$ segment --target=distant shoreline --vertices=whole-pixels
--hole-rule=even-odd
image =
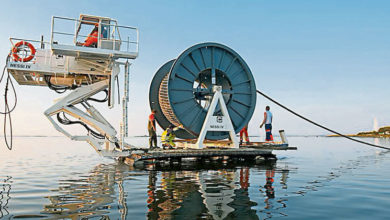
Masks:
[[[360,132],[356,134],[349,134],[345,136],[352,137],[362,137],[379,138],[389,138],[390,136],[390,126],[386,126],[378,129],[378,131],[377,131]],[[340,137],[340,135],[335,134],[333,135],[329,135],[326,137]]]

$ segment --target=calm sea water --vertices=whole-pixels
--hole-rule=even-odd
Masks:
[[[358,144],[339,138],[313,137],[289,137],[290,146],[298,146],[298,151],[275,151],[278,161],[257,165],[240,164],[233,166],[211,162],[200,167],[188,166],[182,169],[160,170],[135,170],[125,164],[99,157],[87,143],[70,141],[64,137],[16,137],[13,151],[8,151],[4,145],[0,149],[0,218],[9,219],[17,218],[72,219],[242,219],[390,219],[390,152]],[[389,139],[363,139],[370,142],[390,146]],[[147,144],[147,138],[131,138],[133,144]]]

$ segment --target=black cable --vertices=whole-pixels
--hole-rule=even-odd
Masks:
[[[70,89],[74,89],[78,87],[76,85],[68,86],[64,86],[56,85],[51,83],[51,77],[53,77],[49,75],[45,75],[44,78],[44,79],[47,84],[49,88],[60,94],[64,93],[65,92]]]
[[[374,147],[390,150],[390,148],[378,145],[373,144],[356,139],[342,134],[338,132],[321,125],[299,114],[295,112],[283,105],[266,95],[258,90],[257,89],[257,93],[258,93],[266,98],[272,102],[278,105],[291,113],[304,120],[330,132],[336,134],[340,136],[348,139],[359,143],[368,145]]]
[[[108,90],[106,89],[107,90],[102,90],[104,91],[106,95],[104,99],[101,99],[89,98],[86,100],[97,102],[101,102],[102,103],[107,101],[108,99]]]
[[[17,102],[17,96],[16,91],[9,73],[7,70],[7,72],[4,95],[4,112],[0,112],[0,114],[4,114],[4,124],[3,128],[4,138],[6,145],[9,150],[12,150],[13,144],[13,130],[11,116],[11,112],[16,108]],[[9,85],[11,85],[11,88],[14,94],[14,103],[12,108],[10,108],[8,101],[8,97]],[[5,71],[8,63],[9,61],[10,56],[9,53],[6,59],[6,64],[3,70],[2,74],[0,78],[0,84],[3,80],[5,75]],[[7,118],[8,118],[10,134],[10,139],[7,138]]]
[[[80,124],[84,127],[85,127],[88,132],[93,136],[99,139],[105,139],[105,136],[100,134],[101,133],[96,132],[87,126],[84,122],[78,121],[72,121],[68,118],[66,116],[64,112],[62,112],[63,114],[64,119],[59,118],[59,114],[57,114],[57,119],[58,119],[60,123],[67,125],[74,124]]]
[[[4,114],[4,125],[3,129],[4,133],[4,138],[6,145],[9,150],[12,150],[13,140],[13,133],[12,124],[11,115],[10,113],[8,114]],[[8,142],[7,135],[7,117],[8,115],[8,119],[10,128],[10,142]],[[5,98],[5,111],[9,111],[9,108],[7,98]]]
[[[57,120],[62,124],[66,125],[79,124],[83,126],[89,133],[90,134],[94,137],[100,139],[105,139],[105,136],[93,130],[89,127],[84,122],[78,121],[73,121],[66,117],[65,113],[63,111],[63,118],[60,117],[60,113],[57,113]]]
[[[8,87],[10,83],[12,90],[14,94],[14,104],[12,108],[7,108],[9,109],[3,112],[0,111],[0,114],[10,114],[15,108],[17,104],[17,96],[15,88],[11,79],[10,74],[11,73],[7,72],[7,81],[5,87],[5,91],[4,95],[5,97],[5,101],[6,99],[8,104]],[[0,83],[1,83],[4,77],[6,68],[9,60],[9,56],[7,56],[6,64],[3,70],[2,74],[0,78]]]
[[[47,84],[49,88],[60,94],[61,94],[65,92],[66,92],[67,88],[67,87],[55,85],[54,86],[51,82],[51,76],[47,75],[46,76],[45,74],[44,79]]]
[[[93,136],[99,139],[105,139],[105,136],[100,134],[101,133],[96,132],[87,126],[84,122],[78,121],[72,121],[68,118],[66,116],[64,112],[62,112],[63,114],[63,116],[65,120],[61,121],[59,120],[61,123],[65,124],[63,122],[65,121],[66,126],[67,125],[74,124],[80,124],[84,127],[85,127],[88,132]],[[57,115],[57,119],[59,119],[59,115],[58,113]]]

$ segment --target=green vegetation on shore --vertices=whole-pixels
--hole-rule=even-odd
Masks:
[[[390,126],[384,126],[386,127],[382,127],[377,131],[360,132],[356,134],[350,134],[346,136],[355,137],[374,137],[379,138],[386,137],[390,137]],[[337,137],[340,135],[328,135],[328,137]]]

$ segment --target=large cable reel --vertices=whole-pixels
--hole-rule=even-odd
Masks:
[[[212,89],[213,85],[222,86],[222,92],[235,132],[239,132],[248,123],[252,116],[256,105],[256,88],[253,76],[249,68],[243,59],[232,49],[224,45],[216,43],[202,43],[193,46],[184,51],[179,57],[164,64],[156,73],[151,83],[149,94],[150,108],[156,110],[155,118],[160,126],[165,129],[171,124],[175,126],[183,125],[184,129],[181,129],[175,133],[178,138],[189,139],[197,138],[200,132],[207,113],[208,107],[211,102],[213,95]],[[227,132],[213,131],[207,134],[206,139],[217,140],[228,138]],[[214,115],[221,114],[218,106]]]

